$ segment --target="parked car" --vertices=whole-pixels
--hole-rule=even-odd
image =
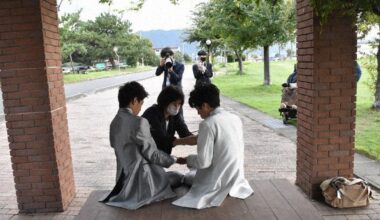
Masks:
[[[71,68],[69,67],[62,67],[62,73],[66,74],[72,72]]]
[[[108,69],[106,65],[106,63],[96,63],[95,66],[96,69],[102,71],[103,70],[107,70]]]
[[[117,66],[122,69],[125,69],[129,66],[127,64],[121,63]]]
[[[80,73],[81,73],[85,74],[86,72],[90,67],[85,65],[80,65],[82,66],[75,66],[73,67],[73,71],[79,74]]]

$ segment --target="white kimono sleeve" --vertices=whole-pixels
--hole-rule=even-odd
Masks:
[[[197,143],[197,155],[189,155],[187,159],[187,165],[189,168],[202,169],[207,168],[211,165],[213,157],[213,152],[215,140],[215,133],[211,127],[207,124],[207,123],[203,122],[199,125],[199,129]]]

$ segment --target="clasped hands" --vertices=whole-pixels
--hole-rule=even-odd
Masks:
[[[206,69],[206,68],[203,63],[199,63],[201,64],[198,64],[198,68],[199,70],[202,74],[205,73]]]
[[[190,136],[182,138],[176,139],[173,142],[174,146],[181,145],[196,145],[197,143],[197,135],[190,135]],[[176,163],[183,165],[183,164],[187,164],[187,157],[177,157]]]
[[[187,164],[187,158],[185,157],[177,157],[176,163],[183,165],[183,164]]]

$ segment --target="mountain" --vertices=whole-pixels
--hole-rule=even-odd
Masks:
[[[138,32],[139,35],[148,39],[153,43],[153,47],[156,48],[162,48],[167,46],[172,47],[176,47],[180,48],[181,52],[183,52],[193,57],[196,56],[197,52],[198,52],[197,43],[194,43],[190,44],[186,42],[183,41],[184,35],[184,30],[153,30],[149,31],[144,31]]]

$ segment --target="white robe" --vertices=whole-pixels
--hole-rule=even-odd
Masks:
[[[190,155],[187,160],[188,167],[197,169],[193,184],[188,193],[179,199],[174,201],[172,204],[179,206],[199,209],[216,206],[220,206],[228,194],[233,197],[244,199],[250,196],[254,192],[244,176],[244,145],[242,127],[242,123],[239,117],[220,108],[216,108],[205,120],[200,123],[199,128],[197,155]]]

